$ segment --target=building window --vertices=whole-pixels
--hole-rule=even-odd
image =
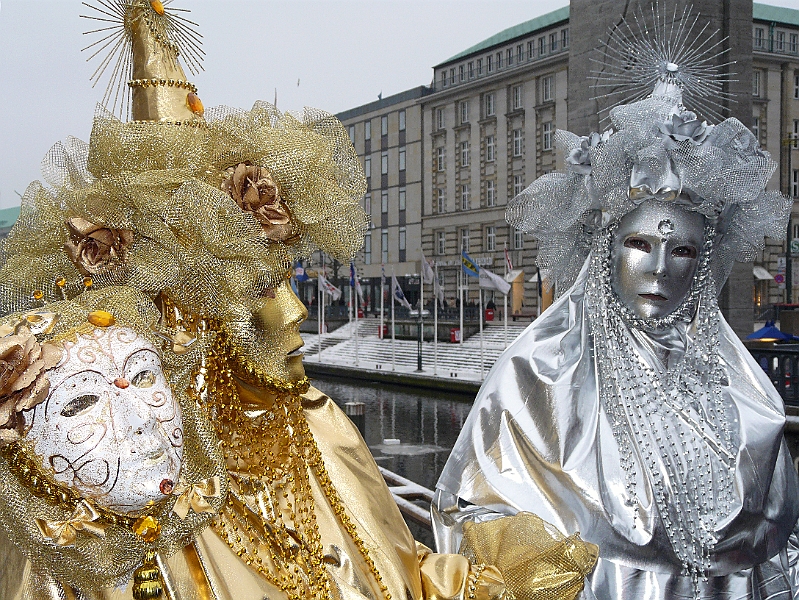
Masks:
[[[514,229],[514,249],[518,250],[523,249],[524,246],[523,231],[518,229]]]
[[[523,104],[522,87],[521,85],[517,85],[512,88],[512,96],[513,102],[512,106],[514,110],[521,109]]]
[[[450,85],[454,85],[455,83],[455,70],[456,69],[452,68],[450,70]]]
[[[474,63],[475,62],[471,61],[468,64],[468,71],[469,79],[473,79],[475,75],[474,74]]]
[[[461,166],[464,167],[468,166],[469,162],[469,145],[468,141],[463,141],[465,142],[461,142],[460,149]]]
[[[493,70],[493,56],[489,54],[486,58],[486,68],[488,73],[491,73]]]
[[[477,75],[478,77],[482,75],[483,73],[483,60],[484,59],[480,58],[476,60],[476,67]]]
[[[436,234],[436,249],[438,255],[444,255],[446,252],[446,233],[443,231],[438,231]]]
[[[446,203],[445,190],[442,188],[437,188],[437,212],[442,213],[446,212]]]
[[[542,101],[544,102],[553,101],[553,80],[552,76],[547,76],[542,78]]]
[[[542,150],[547,151],[552,150],[552,122],[545,122],[542,127]]]
[[[447,86],[447,77],[446,70],[445,70],[440,73],[441,87],[443,88]]]
[[[399,187],[399,195],[398,199],[399,211],[406,211],[406,187]]]
[[[468,107],[469,109],[468,101],[462,101],[460,104],[460,123],[468,123],[469,119],[469,112]]]
[[[406,171],[406,150],[404,146],[399,148],[399,171]]]
[[[444,109],[439,107],[436,111],[436,122],[438,131],[445,128],[444,120]]]
[[[549,38],[550,52],[554,52],[557,51],[558,45],[558,35],[555,31],[555,33],[550,34]]]
[[[388,241],[388,229],[381,229],[381,255],[382,263],[386,263],[389,262]]]
[[[538,42],[538,52],[539,56],[543,56],[546,52],[546,44],[545,37],[541,36],[543,37],[539,37]]]
[[[561,47],[564,49],[568,48],[569,44],[569,28],[566,28],[561,31]]]
[[[793,141],[792,147],[795,149],[799,148],[799,120],[793,120],[793,133],[792,137]]]
[[[501,52],[497,52],[495,56],[496,58],[496,67],[498,70],[502,68],[503,63],[502,58],[502,54]]]
[[[387,190],[383,190],[382,192],[381,190],[381,212],[384,214],[388,213],[388,192]]]
[[[364,139],[367,140],[371,140],[371,121],[366,121],[364,125]]]
[[[493,135],[486,136],[486,161],[491,162],[495,160],[495,139]]]
[[[527,45],[527,56],[528,60],[532,59],[534,55],[534,49],[533,42],[528,40]]]
[[[348,128],[349,137],[351,142],[354,144],[355,140],[355,126],[351,124]]]
[[[487,226],[486,229],[486,251],[494,251],[496,248],[496,230],[494,226]]]
[[[511,66],[513,63],[513,52],[512,48],[508,48],[506,51],[506,60],[507,66]]]
[[[524,55],[524,49],[523,45],[519,44],[518,46],[517,44],[517,63],[521,63],[523,61]]]
[[[388,172],[388,152],[386,151],[381,153],[381,175],[386,175]]]
[[[793,198],[799,198],[799,169],[793,169],[792,176],[792,188],[791,193]]]
[[[463,184],[461,187],[461,210],[468,210],[470,207],[470,188],[469,184]]]
[[[776,50],[780,52],[784,52],[785,48],[785,32],[779,31],[776,35]]]
[[[754,47],[761,50],[764,46],[764,28],[755,28],[754,37]]]
[[[364,196],[364,209],[367,215],[371,217],[371,195],[372,194],[368,193]]]
[[[370,156],[366,156],[364,160],[364,169],[366,178],[370,178],[371,176],[371,158]]]
[[[485,116],[487,117],[495,115],[495,109],[494,105],[495,97],[493,93],[489,93],[485,95]]]
[[[495,180],[487,180],[486,183],[486,203],[487,207],[493,207],[496,203]]]
[[[468,252],[470,251],[470,233],[468,228],[460,228],[460,245],[461,251]]]
[[[789,39],[789,44],[788,51],[791,53],[797,53],[797,50],[799,50],[799,34],[791,33]]]
[[[404,131],[406,128],[406,114],[405,110],[401,110],[398,114],[399,124],[399,131]]]
[[[752,131],[755,137],[758,141],[759,144],[760,140],[760,121],[759,117],[753,117],[753,120]]]
[[[754,97],[761,97],[761,72],[758,70],[753,70],[752,75],[752,81],[753,87],[752,92]]]
[[[381,119],[381,136],[386,136],[388,133],[388,117],[386,116],[382,116]]]
[[[794,78],[794,96],[793,94],[794,99],[799,99],[799,74],[796,74]]]
[[[399,233],[398,248],[401,253],[406,250],[406,227],[399,227]]]
[[[525,186],[523,176],[519,175],[514,175],[514,196],[519,194],[523,191]]]
[[[371,231],[367,231],[364,238],[364,264],[371,264]]]
[[[437,171],[442,172],[445,168],[445,149],[442,145],[442,147],[437,148],[436,165]]]
[[[465,76],[464,65],[459,65],[458,69],[459,71],[459,81],[461,82],[465,81]]]
[[[518,157],[522,156],[523,142],[523,131],[520,129],[514,129],[513,132],[513,156]]]

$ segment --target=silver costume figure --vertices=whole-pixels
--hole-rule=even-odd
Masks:
[[[556,140],[567,156],[567,172],[541,176],[508,206],[508,222],[540,240],[539,262],[548,279],[565,292],[501,356],[487,378],[438,483],[433,512],[436,540],[440,552],[458,551],[465,521],[481,522],[526,511],[599,546],[599,562],[585,582],[584,599],[799,599],[799,542],[794,531],[799,513],[799,482],[782,435],[785,421],[783,400],[719,312],[717,296],[735,261],[752,261],[763,247],[764,237],[783,237],[791,202],[765,187],[776,166],[749,130],[733,117],[713,126],[684,108],[680,65],[664,62],[654,94],[610,111],[613,130],[583,138],[559,131]]]

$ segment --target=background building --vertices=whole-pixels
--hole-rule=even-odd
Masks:
[[[369,170],[372,232],[358,261],[364,272],[377,279],[381,261],[402,275],[419,273],[421,253],[437,262],[447,297],[454,298],[462,247],[481,265],[501,274],[505,272],[503,249],[507,246],[514,268],[525,270],[524,313],[537,308],[538,284],[534,282],[537,248],[533,239],[510,228],[504,221],[505,204],[540,175],[563,167],[554,149],[554,131],[559,128],[587,133],[600,127],[590,82],[590,57],[598,58],[597,43],[625,5],[617,0],[575,0],[568,6],[503,31],[435,66],[431,86],[420,87],[340,114]],[[717,36],[735,64],[730,90],[739,98],[729,106],[730,112],[749,126],[780,165],[769,186],[799,199],[799,141],[793,142],[791,136],[799,137],[799,11],[738,0],[723,2],[708,0],[694,3],[694,11],[711,20],[710,30],[720,29]],[[741,334],[753,318],[775,303],[799,300],[799,214],[796,210],[790,229],[798,259],[792,262],[786,244],[771,242],[754,265],[739,265],[720,301]],[[404,179],[401,185],[398,152],[405,146]],[[404,113],[404,142],[400,141],[399,114]],[[365,125],[370,122],[372,141],[366,144]],[[387,118],[388,136],[381,136],[383,119]],[[398,192],[404,184],[405,197],[402,205]],[[774,277],[787,279],[788,286],[775,282]],[[384,198],[388,199],[387,213],[378,197]],[[472,284],[471,297],[476,299],[477,287]],[[382,172],[385,152],[388,172]]]

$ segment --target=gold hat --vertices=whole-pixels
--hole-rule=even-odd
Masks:
[[[195,85],[188,81],[178,58],[183,55],[191,72],[195,74],[201,69],[202,51],[200,47],[200,36],[193,28],[194,23],[179,15],[177,10],[169,10],[169,1],[151,0],[96,0],[96,5],[85,4],[96,13],[82,17],[111,24],[86,33],[100,33],[105,35],[86,48],[94,51],[89,60],[97,58],[101,61],[91,79],[96,83],[113,64],[111,76],[102,102],[113,111],[123,113],[127,107],[133,121],[186,122],[201,122],[204,109]],[[127,85],[129,89],[123,91],[123,85]]]

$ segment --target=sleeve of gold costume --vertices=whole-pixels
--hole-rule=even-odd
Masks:
[[[417,543],[417,554],[419,561],[423,596],[424,600],[489,600],[508,599],[506,587],[501,574],[494,566],[474,565],[465,556],[452,554],[436,554],[424,545]]]

